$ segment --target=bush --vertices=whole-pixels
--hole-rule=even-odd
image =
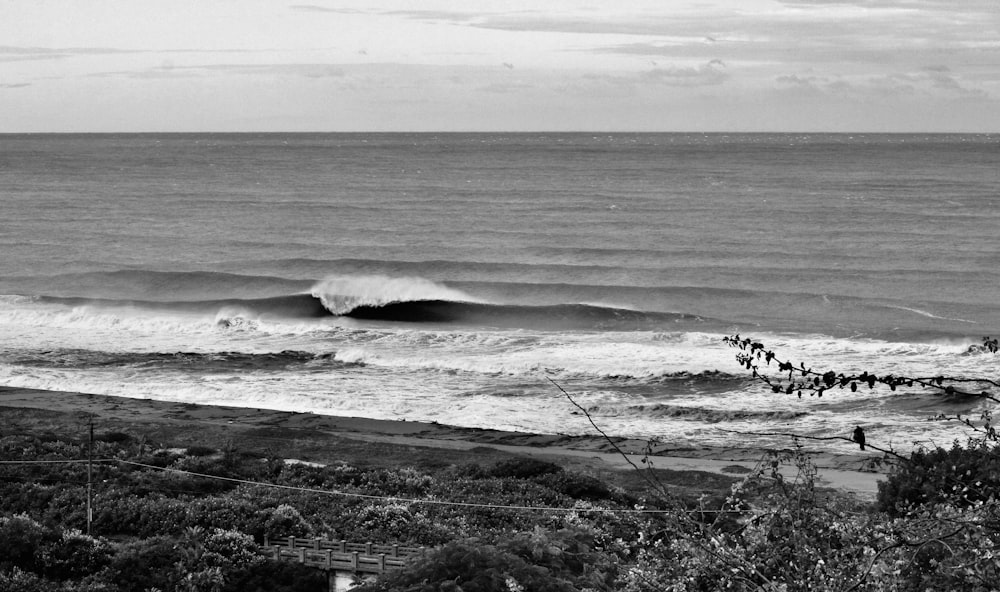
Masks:
[[[266,560],[264,562],[229,574],[221,592],[327,592],[328,582],[325,572],[311,567],[285,561]]]
[[[109,443],[127,443],[132,440],[132,436],[128,433],[116,431],[113,431],[95,435],[95,441]]]
[[[217,453],[216,449],[211,447],[200,445],[195,445],[187,448],[185,453],[189,456],[198,457],[204,457],[211,456]]]
[[[278,506],[269,512],[264,524],[264,536],[272,539],[286,536],[307,537],[312,536],[314,530],[297,509],[289,505],[283,504]]]
[[[563,468],[553,463],[529,457],[520,457],[518,458],[501,461],[495,464],[490,473],[493,477],[504,478],[509,478],[530,479],[538,476],[562,472]]]
[[[513,553],[471,539],[466,541],[450,543],[423,556],[406,569],[382,575],[375,581],[355,588],[355,592],[424,592],[430,590],[445,592],[504,592],[516,590],[536,592],[574,592],[578,589],[554,576],[544,567],[532,565]]]
[[[0,590],[14,592],[51,592],[54,588],[51,582],[45,580],[33,573],[25,571],[15,566],[11,571],[0,571]]]
[[[54,541],[57,536],[52,531],[24,514],[0,518],[0,570],[7,570],[18,568],[27,572],[40,573],[42,565],[41,558],[42,550]]]
[[[62,532],[61,536],[42,552],[41,561],[43,565],[43,572],[46,577],[58,580],[79,579],[102,570],[110,561],[112,550],[107,543],[84,534],[77,530],[68,530]]]
[[[1000,489],[1000,452],[994,447],[983,444],[964,447],[956,442],[950,449],[916,450],[908,460],[897,465],[887,479],[878,483],[878,508],[892,515],[898,515],[920,505],[944,502],[965,506],[987,500]]]
[[[150,589],[172,590],[177,582],[177,575],[175,566],[181,564],[184,558],[182,549],[175,538],[162,536],[130,542],[121,545],[104,572],[104,580],[116,583],[123,592],[144,592]]]
[[[562,472],[545,474],[536,479],[537,482],[574,499],[599,500],[606,499],[612,496],[612,492],[605,483],[593,477],[577,473],[564,471]]]
[[[397,542],[413,545],[436,545],[451,539],[452,534],[445,525],[433,520],[416,505],[412,507],[399,503],[376,503],[361,507],[354,515],[354,519],[342,525],[342,529],[351,533],[353,537],[369,541]]]

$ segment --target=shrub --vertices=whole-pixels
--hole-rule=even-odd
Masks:
[[[425,545],[430,546],[442,543],[453,538],[453,534],[446,525],[432,519],[417,506],[412,507],[399,503],[376,503],[361,507],[353,515],[353,519],[341,525],[341,529],[351,533],[353,537],[373,541],[397,542],[415,545]]]
[[[40,558],[44,575],[50,578],[58,580],[78,579],[97,572],[104,568],[110,561],[112,550],[107,543],[84,534],[77,530],[62,531],[61,537],[43,550]]]
[[[128,433],[117,431],[113,431],[95,435],[94,439],[99,442],[114,443],[126,443],[132,441],[132,436]]]
[[[466,541],[450,543],[421,557],[404,570],[384,574],[374,581],[355,588],[355,592],[423,592],[427,590],[436,590],[452,592],[498,592],[512,590],[529,590],[533,592],[573,592],[577,590],[572,584],[554,577],[546,568],[531,564],[514,554],[491,545],[486,545],[474,538]]]
[[[561,471],[562,472],[544,474],[534,480],[539,483],[567,496],[577,499],[600,500],[611,497],[611,491],[605,483],[593,477],[577,473]]]
[[[53,584],[45,580],[33,573],[24,571],[16,566],[9,571],[0,571],[0,590],[14,592],[51,592],[54,588]]]
[[[306,566],[285,561],[264,560],[266,561],[228,574],[221,592],[327,592],[328,582],[325,572]]]
[[[173,590],[178,579],[175,567],[184,560],[183,551],[175,538],[159,536],[122,544],[103,572],[103,579],[117,584],[123,592],[144,592],[150,589]]]
[[[285,536],[306,537],[313,535],[313,530],[297,509],[289,505],[283,504],[271,510],[264,524],[264,535],[269,538],[276,538]]]
[[[251,536],[238,531],[215,528],[204,537],[204,554],[201,560],[208,565],[230,569],[236,568],[248,569],[265,562],[264,557],[258,552],[259,548]]]
[[[514,459],[506,460],[497,462],[489,473],[493,476],[500,478],[509,478],[530,479],[538,476],[562,472],[563,468],[553,463],[529,457],[520,457]]]
[[[916,450],[907,461],[899,463],[885,481],[878,482],[878,508],[895,516],[919,505],[945,502],[964,506],[987,500],[1000,489],[1000,452],[994,447],[982,444],[965,447],[956,442],[950,449]]]
[[[186,453],[188,456],[199,457],[204,457],[211,456],[217,453],[217,450],[214,448],[202,445],[194,445],[186,448]]]
[[[42,550],[56,538],[56,534],[25,514],[5,517],[0,517],[0,570],[16,568],[29,572],[40,573],[42,564],[41,559]]]

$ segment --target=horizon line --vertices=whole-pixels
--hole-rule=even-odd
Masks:
[[[0,136],[68,135],[193,135],[197,134],[228,135],[387,135],[397,134],[418,135],[450,135],[473,134],[510,135],[546,134],[557,135],[580,135],[584,134],[601,135],[619,134],[640,135],[662,135],[666,134],[691,135],[897,135],[998,135],[1000,131],[863,131],[777,131],[755,130],[725,131],[676,130],[668,131],[608,130],[414,130],[356,130],[322,131],[283,130],[273,131],[254,130],[238,131],[188,130],[190,131],[48,131],[0,132]]]

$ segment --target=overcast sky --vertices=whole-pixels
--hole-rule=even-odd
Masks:
[[[1000,132],[1000,0],[529,0],[488,1],[391,0],[0,0],[0,132],[223,131],[797,131]]]

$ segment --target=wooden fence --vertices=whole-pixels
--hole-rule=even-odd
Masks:
[[[355,543],[344,540],[337,541],[314,538],[281,537],[273,540],[266,539],[262,548],[265,554],[277,560],[292,561],[329,571],[340,571],[377,574],[403,567],[409,558],[423,553],[425,548],[394,545],[385,545],[369,543]]]

